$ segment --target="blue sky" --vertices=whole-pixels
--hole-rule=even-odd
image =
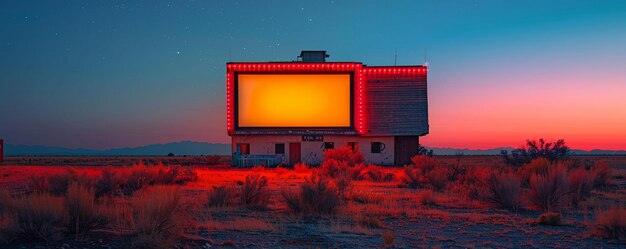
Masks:
[[[331,61],[358,61],[370,65],[393,65],[396,50],[399,64],[422,64],[427,59],[430,65],[429,80],[431,134],[423,140],[426,145],[477,148],[515,145],[531,137],[564,138],[574,147],[625,149],[626,129],[620,128],[626,121],[626,69],[626,1],[327,1],[4,1],[0,14],[0,135],[7,143],[92,148],[105,148],[189,140],[211,142],[229,142],[225,129],[224,85],[225,63],[229,61],[270,61],[295,59],[300,50],[315,49],[329,50]]]

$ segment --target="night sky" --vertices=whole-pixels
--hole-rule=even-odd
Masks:
[[[398,65],[429,63],[430,133],[420,141],[427,146],[469,148],[485,148],[520,145],[527,138],[565,139],[571,147],[579,149],[626,149],[626,1],[225,1],[21,1],[2,1],[0,13],[0,135],[6,143],[91,148],[125,147],[185,140],[226,143],[230,141],[225,128],[225,63],[229,61],[293,61],[301,50],[329,50],[331,61],[356,61],[371,65],[393,65],[396,49]]]

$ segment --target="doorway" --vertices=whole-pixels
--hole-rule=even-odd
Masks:
[[[297,142],[299,143],[289,143],[289,165],[293,165],[299,162],[301,162],[301,143]]]

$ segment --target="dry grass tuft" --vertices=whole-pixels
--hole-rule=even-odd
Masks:
[[[65,172],[57,174],[51,175],[32,175],[27,182],[29,189],[34,192],[41,193],[50,193],[54,195],[62,195],[66,193],[69,186],[72,182],[78,182],[86,186],[93,184],[93,179],[85,173],[80,173],[76,170],[72,168],[68,168]]]
[[[313,175],[298,187],[300,188],[296,191],[285,189],[281,192],[288,208],[297,213],[316,214],[331,214],[335,212],[340,203],[340,193],[333,181],[325,177],[318,175]]]
[[[564,165],[557,165],[549,170],[547,174],[535,174],[530,177],[530,199],[532,203],[547,211],[558,211],[563,207],[567,200],[568,193],[567,170]]]
[[[606,163],[601,163],[593,166],[590,170],[591,171],[593,176],[595,176],[594,181],[594,187],[606,188],[607,187],[613,185],[612,178],[614,174],[613,172]]]
[[[365,159],[360,150],[353,150],[348,147],[341,147],[339,148],[329,149],[324,151],[323,161],[334,160],[347,163],[349,166],[353,166],[364,163]]]
[[[181,200],[182,196],[180,189],[176,187],[166,186],[155,186],[136,194],[132,199],[133,221],[134,228],[137,235],[133,244],[133,248],[172,248],[178,239],[183,235],[185,225],[188,225],[189,218],[183,204]]]
[[[606,211],[602,211],[597,214],[595,222],[592,225],[592,230],[594,235],[604,238],[617,239],[622,241],[626,240],[626,208],[618,208],[612,207]]]
[[[431,190],[424,190],[419,193],[418,192],[417,198],[418,202],[423,205],[433,205],[431,206],[437,205],[438,202],[434,192]]]
[[[215,186],[207,192],[207,206],[212,207],[223,207],[235,205],[236,189],[234,186],[226,185],[219,186]]]
[[[69,214],[68,231],[77,234],[84,234],[100,225],[104,224],[106,220],[104,216],[100,214],[95,198],[94,191],[83,186],[76,182],[74,182],[69,186],[66,198],[66,207]]]
[[[521,181],[512,171],[508,170],[500,171],[496,170],[492,170],[486,177],[484,180],[484,196],[487,201],[499,207],[510,209],[515,209],[519,207],[520,203],[520,197],[522,193]]]
[[[569,200],[569,204],[573,207],[578,207],[585,199],[591,195],[591,190],[593,189],[595,176],[593,171],[589,171],[582,168],[577,168],[579,169],[574,169],[568,172],[567,179],[568,183],[567,184],[570,197]]]
[[[372,228],[386,228],[385,224],[378,218],[373,216],[357,216],[356,219],[357,224],[358,224],[365,227]]]
[[[539,174],[543,175],[548,174],[551,164],[549,160],[545,158],[541,157],[539,157],[534,159],[527,164],[526,164],[519,168],[518,168],[517,172],[518,174],[525,183],[529,183],[531,176],[538,174]]]
[[[369,203],[381,203],[384,199],[384,195],[382,194],[371,191],[351,191],[350,194],[349,198],[354,201],[358,203],[366,204]]]
[[[292,167],[294,167],[294,171],[297,173],[309,173],[310,171],[309,166],[307,164],[303,163],[297,163]]]
[[[381,234],[381,236],[383,240],[385,246],[392,246],[395,242],[395,237],[396,237],[394,233],[390,231],[383,231]]]
[[[271,193],[268,188],[268,181],[265,176],[261,176],[257,174],[246,175],[245,181],[241,187],[240,197],[241,199],[241,204],[247,207],[266,207],[268,203],[271,196]]]
[[[538,218],[536,222],[537,225],[554,226],[559,226],[564,225],[564,221],[563,217],[561,213],[552,212],[548,212],[546,213],[542,213]]]
[[[413,165],[404,167],[404,176],[402,180],[408,187],[415,188],[427,187],[439,192],[443,191],[449,183],[449,178],[452,170],[441,164],[434,158],[423,155],[417,155],[411,158]]]
[[[385,172],[381,166],[369,165],[363,171],[362,175],[363,175],[365,179],[375,182],[388,182],[393,180],[394,179],[394,175],[393,173]]]
[[[16,239],[31,241],[35,240],[48,242],[53,241],[57,241],[63,238],[68,218],[63,197],[57,197],[47,193],[35,193],[19,199],[13,199],[8,206],[7,211],[11,216],[15,218],[11,224],[14,227],[8,227],[8,230],[16,233]]]

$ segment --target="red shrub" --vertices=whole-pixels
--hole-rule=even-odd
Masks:
[[[417,198],[420,204],[425,205],[437,205],[437,199],[434,192],[431,190],[423,190],[418,194]]]
[[[411,159],[414,165],[404,167],[404,176],[402,180],[406,185],[412,188],[425,187],[429,187],[436,191],[442,191],[447,186],[450,173],[449,168],[441,165],[436,159],[422,155],[416,155]]]
[[[97,227],[97,226],[105,224],[106,220],[104,216],[100,214],[99,206],[96,203],[95,195],[93,190],[74,182],[69,186],[67,194],[65,198],[66,207],[69,215],[68,229],[70,233],[83,234]]]
[[[210,207],[221,207],[230,206],[235,204],[236,190],[234,186],[226,185],[220,186],[215,186],[207,192],[207,205]]]
[[[346,162],[333,159],[329,159],[322,162],[319,172],[323,175],[333,178],[338,177],[341,175],[351,175],[350,169],[348,164]]]
[[[182,201],[182,193],[177,187],[165,186],[155,186],[137,193],[132,199],[133,217],[132,223],[137,235],[133,244],[133,248],[172,248],[177,240],[184,234],[184,226],[189,224],[188,210]]]
[[[553,226],[559,226],[564,225],[564,219],[562,214],[553,212],[546,212],[548,213],[543,213],[540,215],[535,223],[538,225]]]
[[[7,211],[11,216],[15,218],[8,228],[9,231],[15,232],[16,236],[11,239],[18,239],[30,241],[36,240],[48,242],[62,239],[66,230],[66,226],[68,219],[68,213],[65,207],[63,198],[52,195],[48,193],[35,193],[22,198],[12,200]],[[0,231],[3,233],[6,231]]]
[[[600,237],[614,239],[622,240],[622,241],[626,240],[626,208],[617,208],[613,207],[608,210],[599,212],[596,216],[596,221],[592,224],[593,234]]]
[[[613,172],[606,163],[600,163],[593,166],[592,166],[590,170],[595,177],[594,180],[594,186],[597,187],[606,187],[611,185],[612,183]]]
[[[93,179],[86,174],[85,172],[81,173],[72,168],[69,168],[63,173],[51,175],[32,175],[27,183],[29,187],[33,192],[42,193],[50,193],[54,195],[61,195],[67,192],[70,183],[74,182],[78,182],[83,185],[87,186],[91,186],[93,183]]]
[[[557,211],[561,209],[566,202],[566,199],[568,195],[568,177],[566,167],[560,164],[551,168],[547,174],[535,174],[530,177],[530,199],[532,203],[547,211]]]
[[[484,189],[483,194],[487,201],[499,207],[512,209],[516,209],[520,204],[520,197],[522,192],[521,181],[512,171],[508,170],[501,171],[497,170],[492,170],[485,178],[483,183]]]
[[[296,163],[294,166],[294,171],[298,173],[308,173],[309,171],[309,166],[303,163]]]
[[[334,159],[330,159],[323,162],[319,171],[320,174],[331,178],[335,181],[337,188],[343,193],[346,189],[350,188],[353,178],[355,178],[355,175],[359,175],[363,167],[361,166],[350,167],[346,162],[342,161],[338,161]]]
[[[126,179],[124,179],[123,175],[119,173],[120,169],[115,169],[111,167],[106,167],[108,168],[103,169],[100,177],[96,179],[94,183],[94,187],[95,195],[99,197],[105,195],[120,194],[122,190],[122,186]]]
[[[346,162],[349,166],[353,166],[364,163],[365,159],[361,152],[357,150],[353,150],[348,147],[339,147],[341,148],[329,149],[324,151],[324,156],[323,161],[327,161],[332,159],[341,162]]]
[[[247,175],[243,184],[241,188],[240,196],[242,204],[249,207],[264,207],[268,204],[271,194],[268,188],[268,181],[265,176],[261,176],[257,174],[253,174],[251,175]]]
[[[471,200],[476,200],[480,198],[483,193],[483,189],[482,185],[487,175],[491,173],[491,169],[484,167],[477,167],[467,167],[465,174],[459,176],[454,188],[456,192],[460,193],[461,196]]]
[[[567,180],[568,192],[570,196],[570,204],[575,207],[576,207],[586,198],[590,195],[594,185],[594,180],[595,176],[593,171],[586,170],[583,168],[577,168],[579,169],[574,169],[568,172]]]
[[[334,183],[329,179],[319,175],[313,175],[309,178],[306,181],[300,185],[298,191],[292,191],[285,189],[281,192],[284,199],[288,207],[293,211],[297,213],[318,214],[333,214],[340,203],[340,193]]]
[[[393,173],[385,172],[382,167],[373,165],[369,165],[362,171],[365,172],[360,174],[364,177],[361,178],[367,179],[371,181],[378,182],[385,182],[392,181],[394,176],[394,174]]]
[[[548,159],[541,157],[533,159],[530,163],[529,163],[522,166],[522,167],[518,168],[518,173],[521,177],[521,178],[525,183],[529,183],[531,175],[540,174],[544,175],[549,173],[548,172],[551,166],[551,162]]]

